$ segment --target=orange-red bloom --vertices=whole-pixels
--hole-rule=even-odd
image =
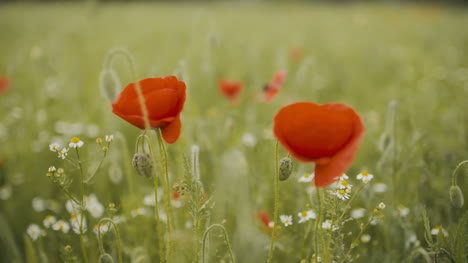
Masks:
[[[1,95],[6,92],[9,87],[9,79],[6,77],[0,77],[0,95]]]
[[[235,104],[242,89],[242,83],[238,81],[231,81],[223,79],[219,81],[219,88],[222,94],[228,98],[232,104]]]
[[[348,169],[356,153],[359,144],[364,134],[365,129],[361,119],[357,113],[350,107],[346,105],[337,103],[329,103],[321,105],[309,102],[298,102],[284,107],[278,112],[274,118],[274,124],[273,131],[275,136],[283,147],[287,149],[289,153],[301,162],[315,162],[315,185],[318,187],[325,187],[332,183]]]
[[[263,225],[267,230],[271,230],[272,228],[270,224],[271,221],[269,215],[266,211],[262,211],[264,212],[256,213],[255,216],[256,216],[258,220],[260,220]]]
[[[280,70],[274,74],[273,78],[271,82],[265,86],[264,93],[265,93],[264,100],[265,103],[269,103],[276,96],[284,82],[287,75],[287,71],[285,70]]]
[[[169,76],[160,78],[149,78],[138,81],[141,88],[148,114],[149,122],[151,128],[161,128],[163,139],[168,143],[173,143],[179,138],[181,127],[180,114],[183,108],[186,96],[186,87],[184,82],[180,81],[174,76]],[[141,129],[145,129],[145,122],[139,101],[136,88],[136,83],[129,83],[119,95],[116,100],[112,105],[113,109],[113,113],[130,123]]]

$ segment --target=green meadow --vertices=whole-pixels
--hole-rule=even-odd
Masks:
[[[9,78],[9,88],[0,95],[0,262],[183,262],[294,263],[331,262],[468,262],[468,211],[464,199],[468,192],[468,146],[468,16],[467,7],[392,3],[380,4],[283,4],[251,3],[197,4],[183,3],[165,4],[135,3],[105,4],[89,2],[81,4],[0,4],[0,75]],[[314,171],[314,163],[302,163],[291,157],[294,165],[289,179],[279,182],[278,215],[291,216],[290,226],[278,217],[274,225],[276,161],[289,155],[281,145],[276,156],[276,141],[272,131],[274,115],[284,106],[299,101],[320,103],[337,102],[352,106],[363,120],[366,131],[354,160],[348,171],[349,198],[339,199],[335,185],[317,189],[309,178]],[[182,131],[177,143],[165,145],[167,159],[159,148],[157,132],[142,131],[112,113],[112,99],[128,84],[145,78],[175,75],[186,84],[186,101],[181,115]],[[141,153],[154,152],[148,160],[153,162],[156,180],[139,175],[131,165],[136,149]],[[279,69],[289,72],[278,94],[270,103],[262,102],[264,87]],[[243,86],[237,105],[232,103],[219,91],[218,82],[222,79],[241,81]],[[72,137],[78,137],[85,145],[69,151],[65,160],[49,149],[53,142],[67,148]],[[356,178],[366,170],[373,178],[365,182]],[[305,218],[301,213],[308,211],[314,214]],[[158,183],[156,203],[154,182]],[[106,70],[113,74],[104,76]]]

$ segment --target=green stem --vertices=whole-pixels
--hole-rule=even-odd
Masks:
[[[319,259],[319,239],[321,239],[321,230],[320,225],[322,221],[322,210],[321,193],[319,188],[316,188],[317,197],[318,213],[315,228],[315,236],[314,240],[315,252],[315,262],[319,262],[318,257]]]
[[[161,133],[161,129],[154,130],[157,135],[159,147],[160,149],[160,153],[163,163],[161,166],[163,170],[164,178],[164,187],[165,199],[164,197],[165,202],[167,218],[167,248],[166,246],[167,259],[166,257],[167,262],[170,262],[172,257],[172,250],[171,227],[172,214],[171,205],[171,190],[169,178],[168,173],[168,163],[167,152],[165,148]]]
[[[452,186],[456,186],[457,184],[457,172],[460,167],[465,164],[468,163],[468,160],[465,160],[458,164],[454,171],[452,175]]]
[[[376,213],[374,212],[367,222],[361,229],[359,233],[354,239],[351,244],[344,258],[343,259],[342,263],[347,262],[349,257],[350,257],[352,251],[358,244],[360,238],[369,225],[376,215]]]
[[[80,173],[81,188],[80,191],[81,206],[80,225],[80,242],[82,253],[84,263],[88,263],[88,259],[86,250],[84,242],[84,239],[83,226],[85,209],[84,204],[84,196],[85,190],[84,183],[84,174],[82,165],[79,154],[78,147],[75,148],[76,151]]]
[[[118,255],[119,263],[122,263],[123,261],[121,244],[121,240],[119,232],[117,226],[113,220],[109,218],[104,218],[100,220],[98,224],[98,231],[99,249],[102,255],[103,254],[105,253],[102,240],[101,231],[100,229],[102,224],[105,222],[109,222],[113,226],[114,232],[116,236],[117,240],[118,251]]]
[[[203,237],[202,252],[201,251],[202,257],[202,263],[205,263],[205,254],[206,240],[209,233],[212,229],[216,227],[220,228],[223,232],[224,237],[227,248],[230,256],[231,262],[231,263],[235,263],[235,261],[231,246],[229,240],[227,232],[225,228],[220,224],[214,224],[207,228],[207,229],[204,233]]]
[[[274,222],[271,235],[270,246],[269,254],[267,263],[271,263],[273,256],[274,247],[277,225],[279,209],[279,164],[278,141],[276,142],[275,151],[275,190],[274,209],[273,222]]]

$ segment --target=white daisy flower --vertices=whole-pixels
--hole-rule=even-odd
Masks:
[[[386,184],[382,183],[375,183],[373,187],[373,191],[376,193],[382,193],[386,192],[388,188]]]
[[[349,181],[345,180],[341,180],[338,182],[338,186],[336,186],[340,189],[351,189],[352,187],[352,185],[347,182]]]
[[[339,178],[339,180],[349,180],[349,176],[347,176],[344,172]]]
[[[42,231],[41,230],[39,226],[35,224],[30,224],[27,229],[26,231],[27,233],[33,241],[36,241],[40,236]]]
[[[368,183],[369,181],[373,179],[374,176],[371,174],[370,174],[366,171],[362,171],[362,172],[358,174],[356,178],[359,180],[363,181],[364,183]]]
[[[56,170],[55,166],[51,166],[47,169],[49,170],[47,171],[51,173],[56,171]]]
[[[435,226],[431,231],[431,234],[434,235],[438,235],[440,231],[441,233],[441,230],[444,236],[448,236],[448,232],[443,228],[441,227],[443,226],[437,225],[439,226]]]
[[[132,217],[135,217],[139,215],[144,215],[148,214],[147,210],[144,208],[138,207],[134,209],[131,212]],[[161,218],[161,213],[160,216]]]
[[[33,210],[37,212],[41,212],[45,210],[47,207],[47,202],[43,199],[39,197],[36,197],[32,199],[32,206]]]
[[[58,158],[65,159],[68,154],[69,149],[65,148],[62,149],[62,150],[58,152]]]
[[[371,236],[368,234],[363,234],[360,239],[362,243],[367,243],[371,240]]]
[[[50,151],[54,152],[58,152],[58,150],[60,146],[59,144],[54,142],[55,143],[50,144],[49,147]]]
[[[79,148],[83,146],[84,144],[84,142],[80,140],[81,139],[77,137],[73,137],[70,141],[69,146],[71,148]]]
[[[82,227],[82,231],[84,234],[87,230],[87,226],[86,219],[80,214],[72,214],[70,220],[73,232],[77,233],[75,234],[80,234],[81,231],[80,231]],[[81,227],[81,221],[83,218],[83,224]]]
[[[303,211],[298,213],[299,219],[299,223],[303,223],[311,219],[315,219],[316,218],[316,214],[311,210],[305,211],[305,210]]]
[[[377,207],[379,210],[382,210],[386,208],[386,205],[382,202],[380,203],[379,204]]]
[[[67,211],[71,214],[76,214],[80,213],[81,209],[79,205],[74,202],[74,201],[70,199],[66,201],[65,206]]]
[[[340,199],[343,200],[349,199],[350,197],[350,195],[349,195],[347,190],[350,190],[348,189],[340,189],[332,193]]]
[[[47,215],[44,219],[43,222],[43,226],[44,224],[45,228],[49,228],[54,224],[57,222],[55,217],[51,215]]]
[[[292,215],[280,215],[280,220],[284,225],[286,227],[293,224],[292,219]]]
[[[314,173],[309,174],[307,173],[305,174],[298,179],[298,182],[309,183],[307,182],[312,182],[315,176]]]
[[[397,209],[398,209],[398,212],[401,217],[406,217],[409,213],[410,212],[409,208],[406,207],[402,205],[399,205]]]
[[[362,208],[356,208],[351,211],[351,217],[355,219],[359,219],[364,217],[366,209]]]
[[[105,141],[110,143],[111,142],[114,140],[114,136],[112,135],[105,135]]]
[[[102,216],[104,212],[104,206],[98,201],[97,197],[93,194],[90,195],[85,198],[86,210],[90,212],[90,213],[94,218],[98,218]]]
[[[59,220],[59,221],[52,225],[52,229],[56,231],[62,231],[64,233],[68,233],[70,229],[70,225],[65,221],[63,220]]]
[[[322,224],[322,228],[327,230],[331,230],[332,228],[331,220],[327,219],[329,220],[325,220]]]
[[[242,137],[242,141],[245,146],[250,147],[254,147],[256,145],[257,141],[255,137],[255,136],[250,133],[244,133]]]

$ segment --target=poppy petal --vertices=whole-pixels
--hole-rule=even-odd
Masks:
[[[180,136],[181,128],[181,123],[180,116],[177,116],[170,124],[162,128],[162,136],[165,141],[170,144],[174,143],[178,138]]]

